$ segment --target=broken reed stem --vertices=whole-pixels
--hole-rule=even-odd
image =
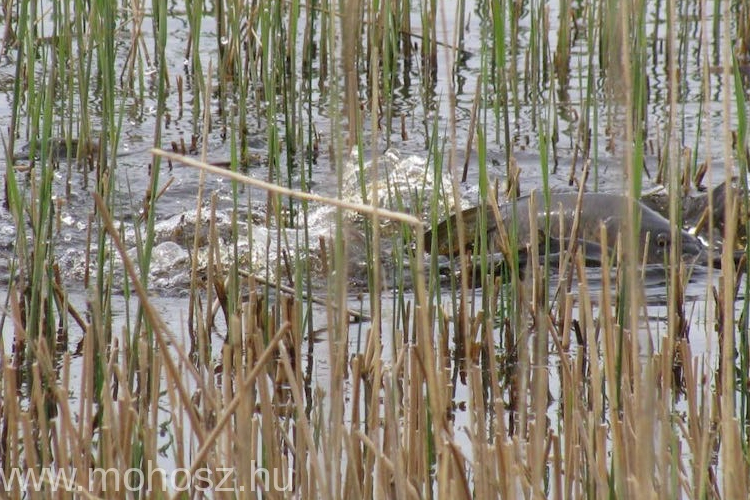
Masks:
[[[423,240],[424,225],[422,221],[415,217],[404,213],[378,207],[379,206],[349,202],[336,198],[326,197],[288,188],[250,177],[228,170],[216,167],[192,158],[163,150],[154,148],[149,153],[180,163],[238,182],[279,195],[287,196],[300,200],[315,202],[343,209],[350,210],[365,215],[374,216],[404,223],[410,225],[416,230],[416,237]]]

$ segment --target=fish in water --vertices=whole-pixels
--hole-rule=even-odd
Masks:
[[[73,138],[69,140],[59,137],[54,137],[49,139],[47,152],[50,158],[56,161],[68,159],[77,159],[80,145],[81,152],[81,158],[94,157],[98,155],[99,151],[99,142],[95,140],[88,140],[81,142],[78,138]],[[15,156],[15,160],[30,160],[30,144],[26,144]],[[38,156],[41,146],[37,144],[36,153]]]
[[[587,262],[600,262],[600,225],[606,228],[608,247],[613,247],[623,227],[626,216],[628,199],[625,195],[602,193],[584,193],[581,199],[577,240],[586,253]],[[540,236],[538,242],[545,244],[544,231],[548,219],[550,243],[556,249],[569,240],[578,206],[578,192],[565,193],[551,193],[548,211],[544,206],[544,199],[538,195],[535,202],[536,226]],[[646,262],[650,264],[664,264],[668,258],[672,241],[672,225],[668,219],[638,201],[634,207],[640,214],[639,248],[646,253]],[[524,249],[531,242],[530,195],[516,199],[514,216],[513,203],[500,204],[500,215],[507,232],[511,233],[511,224],[515,221],[518,249]],[[436,226],[436,251],[441,254],[453,256],[459,252],[456,228],[456,213]],[[705,262],[707,249],[698,238],[681,229],[679,233],[683,257],[692,257],[694,261]],[[466,239],[471,242],[467,251],[471,249],[479,222],[479,211],[478,206],[462,211],[462,219],[467,229]],[[496,243],[500,233],[494,216],[487,212],[487,232],[495,246],[491,251],[503,247]],[[425,245],[428,252],[432,251],[433,230],[425,232]]]
[[[711,197],[706,193],[696,195],[692,193],[682,197],[682,218],[685,225],[694,228],[700,235],[709,237],[709,206],[712,202],[713,226],[715,230],[714,237],[721,237],[725,229],[725,215],[724,206],[730,191],[734,191],[738,199],[738,210],[737,217],[734,221],[738,248],[742,248],[747,242],[746,223],[750,215],[747,210],[746,204],[742,203],[743,197],[743,191],[736,178],[721,183],[712,189]],[[664,190],[658,190],[647,194],[642,198],[642,202],[662,214],[666,214],[669,206],[669,194]]]

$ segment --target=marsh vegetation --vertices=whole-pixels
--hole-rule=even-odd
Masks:
[[[173,2],[35,0],[3,3],[0,13],[0,132],[4,154],[3,205],[0,209],[0,353],[0,466],[10,498],[72,497],[82,492],[101,498],[211,495],[246,498],[744,498],[750,489],[750,346],[748,336],[748,169],[747,97],[750,86],[750,7],[746,1],[394,1],[324,0]],[[575,244],[555,246],[549,227],[507,227],[504,269],[494,273],[492,230],[502,203],[533,192],[536,206],[550,207],[553,191],[618,193],[628,201],[618,235],[600,228],[599,267],[589,268]],[[656,266],[644,266],[638,200],[654,199],[654,206],[671,222],[672,242],[695,221],[713,267],[687,264],[674,244]],[[68,473],[74,483],[23,488],[9,480],[14,471],[41,476],[44,470]],[[452,258],[433,252],[440,223],[455,213]],[[133,487],[134,471],[153,479],[150,492]],[[460,214],[469,205],[478,207],[465,222]],[[692,210],[699,196],[705,211]]]

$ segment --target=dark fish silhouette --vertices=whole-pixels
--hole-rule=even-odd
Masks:
[[[596,262],[601,253],[600,238],[600,224],[606,228],[608,248],[616,244],[618,235],[623,229],[627,214],[627,197],[623,195],[603,193],[584,193],[581,199],[578,230],[575,237],[586,253],[587,262]],[[545,210],[543,196],[536,196],[535,208],[531,212],[535,215],[539,245],[545,245],[545,231],[548,216],[550,245],[557,251],[570,240],[575,215],[578,210],[578,193],[551,193],[550,198],[550,209]],[[638,201],[634,208],[640,216],[640,228],[638,245],[642,252],[646,251],[646,262],[650,264],[663,264],[667,261],[672,243],[672,225],[668,219]],[[515,201],[515,216],[512,202],[500,205],[500,213],[503,224],[509,236],[513,234],[511,229],[514,223],[517,248],[523,251],[531,242],[530,197],[525,195]],[[436,226],[436,251],[441,254],[453,256],[459,252],[456,225],[456,213]],[[679,231],[682,255],[703,263],[707,261],[707,249],[698,238],[681,229]],[[467,251],[472,249],[479,226],[479,206],[462,211],[462,219],[467,231]],[[492,252],[502,250],[503,246],[498,240],[501,234],[493,213],[488,209],[486,230],[490,238]],[[433,230],[425,232],[425,245],[428,252],[432,252]]]

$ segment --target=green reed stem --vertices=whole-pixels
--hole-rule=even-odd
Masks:
[[[739,214],[750,214],[750,201],[748,180],[748,132],[747,101],[744,91],[744,86],[736,56],[733,56],[734,97],[736,101],[737,123],[737,129],[736,148],[739,186],[737,200]],[[742,313],[738,322],[738,347],[739,359],[737,368],[740,388],[748,388],[750,383],[750,335],[747,330],[750,325],[750,294],[746,291],[750,290],[750,246],[745,240],[745,247],[746,262],[744,272],[744,285],[745,291],[742,308]],[[746,418],[750,417],[750,393],[746,390],[739,390],[739,414]],[[747,426],[740,426],[745,457],[750,462],[750,435]],[[745,216],[743,221],[746,239],[750,232],[750,218]],[[734,223],[732,220],[725,223]]]
[[[31,212],[32,231],[34,236],[33,251],[31,258],[31,283],[29,315],[29,337],[34,341],[40,338],[45,338],[51,346],[54,342],[55,321],[52,305],[52,276],[50,264],[53,258],[53,243],[52,239],[53,215],[52,185],[54,173],[54,167],[50,150],[53,119],[53,104],[55,99],[56,75],[55,66],[56,62],[54,51],[48,56],[46,51],[42,59],[45,68],[49,64],[52,69],[51,73],[44,72],[40,84],[45,91],[41,92],[41,98],[37,101],[39,113],[36,118],[41,119],[40,170],[36,190],[32,181],[32,196],[36,205]]]

